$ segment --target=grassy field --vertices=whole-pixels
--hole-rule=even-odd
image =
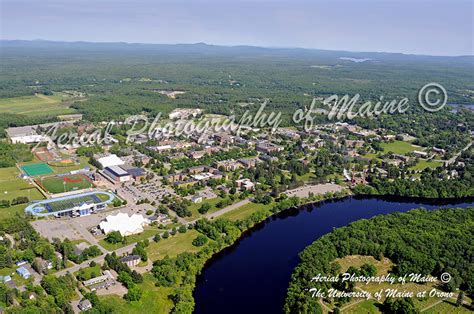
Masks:
[[[31,185],[26,181],[22,179],[18,178],[19,170],[15,167],[11,167],[7,168],[0,168],[0,200],[12,200],[17,197],[21,196],[25,196],[29,198],[29,200],[39,200],[44,199],[43,195],[40,192],[35,186]],[[17,214],[23,214],[23,211],[27,204],[20,204],[22,205],[17,205],[6,208],[0,208],[0,219],[5,219],[13,216]]]
[[[65,166],[48,165],[53,171],[54,173],[59,174],[67,173],[71,171],[82,169],[86,167],[90,167],[90,165],[88,162],[88,158],[86,157],[79,157],[79,163],[77,164],[73,164]],[[39,163],[44,163],[40,160],[35,156],[34,156],[32,161],[28,162],[22,164],[22,166],[34,164]],[[64,156],[65,159],[68,156]]]
[[[54,172],[59,174],[66,173],[70,172],[71,171],[82,169],[86,167],[90,167],[90,166],[88,162],[88,158],[84,157],[79,157],[79,163],[77,164],[72,164],[65,166],[60,166],[50,165]]]
[[[100,276],[102,272],[101,269],[100,265],[96,265],[92,267],[83,268],[73,274],[76,275],[76,276],[80,274],[81,274],[80,278],[84,278],[84,280],[86,280]]]
[[[46,190],[50,193],[60,193],[78,190],[90,188],[94,187],[93,183],[89,180],[86,176],[78,174],[79,175],[72,175],[61,177],[56,176],[37,179],[37,180],[44,188]]]
[[[455,300],[451,300],[453,301],[444,301],[434,306],[433,307],[421,312],[422,313],[432,314],[445,313],[473,313],[466,306],[458,307],[455,306]]]
[[[225,218],[233,221],[240,220],[244,219],[249,216],[253,213],[259,210],[267,210],[271,209],[274,205],[274,203],[272,203],[268,205],[259,204],[255,203],[250,203],[246,204],[241,207],[231,211],[219,217],[221,218]]]
[[[432,160],[428,160],[420,159],[418,163],[414,166],[409,168],[409,170],[421,171],[425,169],[426,168],[436,168],[440,166],[442,166],[442,162]]]
[[[160,287],[156,287],[154,283],[155,282],[151,274],[144,274],[144,282],[138,285],[143,292],[142,297],[139,301],[128,302],[118,296],[108,296],[100,297],[102,301],[113,308],[115,313],[137,314],[150,313],[170,313],[174,303],[168,298],[168,295],[172,294],[175,288]]]
[[[112,251],[133,243],[139,242],[149,238],[152,237],[158,233],[159,233],[159,230],[155,227],[148,226],[147,228],[146,226],[144,232],[135,235],[127,236],[127,242],[126,244],[120,243],[112,244],[103,239],[99,241],[100,245],[106,249]]]
[[[382,305],[380,304],[374,300],[365,300],[353,306],[349,309],[345,311],[340,311],[343,313],[365,313],[363,314],[382,313],[377,305]]]
[[[220,209],[216,207],[216,204],[220,201],[224,199],[220,197],[215,198],[203,200],[201,203],[195,203],[191,204],[188,208],[191,212],[192,213],[192,217],[186,217],[185,219],[189,221],[195,220],[195,219],[203,217],[198,211],[198,210],[202,205],[206,203],[210,205],[211,205],[211,207],[207,213],[208,214],[212,213]]]
[[[166,239],[162,239],[158,242],[151,241],[149,246],[146,248],[148,255],[149,259],[154,260],[163,258],[167,255],[171,257],[174,257],[181,253],[186,252],[196,252],[200,250],[200,248],[193,246],[192,241],[200,234],[194,230],[189,230],[185,233],[179,233]]]
[[[33,96],[26,96],[0,99],[0,113],[6,113],[23,114],[29,116],[54,116],[75,113],[75,110],[61,103],[62,97],[61,93],[56,93],[52,96],[48,96],[40,94]]]
[[[395,142],[382,143],[381,145],[384,151],[384,153],[392,152],[398,154],[405,155],[410,153],[415,150],[420,150],[418,151],[424,150],[420,147],[417,147],[413,145],[408,142],[402,141],[393,141]]]

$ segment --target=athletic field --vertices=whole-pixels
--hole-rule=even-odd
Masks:
[[[53,171],[47,164],[43,163],[38,163],[34,164],[31,164],[22,166],[21,169],[29,176],[35,176],[46,175],[52,173],[53,173]]]
[[[96,187],[94,185],[87,176],[80,174],[76,174],[74,175],[45,177],[36,179],[36,182],[45,190],[50,193],[60,193],[78,190]]]
[[[71,199],[61,200],[57,201],[53,201],[49,203],[45,204],[45,209],[46,208],[48,212],[55,212],[72,208],[80,206],[85,203],[87,204],[91,204],[96,203],[96,204],[101,203],[101,201],[98,197],[97,195],[93,194],[94,195],[79,196],[75,198]]]

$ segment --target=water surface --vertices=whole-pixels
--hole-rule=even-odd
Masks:
[[[354,221],[364,218],[370,218],[376,215],[407,211],[411,209],[422,207],[429,209],[444,207],[462,207],[473,206],[473,200],[453,201],[416,200],[403,198],[360,198],[351,197],[340,200],[329,201],[305,206],[298,209],[292,209],[271,217],[244,234],[242,238],[232,246],[224,250],[212,258],[198,278],[194,295],[196,303],[195,313],[281,313],[291,274],[294,268],[298,263],[298,253],[318,238],[336,228],[344,226]]]

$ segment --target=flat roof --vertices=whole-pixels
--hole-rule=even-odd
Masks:
[[[128,176],[130,174],[119,166],[109,166],[111,167],[107,167],[103,170],[105,170],[110,172],[116,176],[120,177],[124,176]]]
[[[38,126],[34,125],[36,126],[27,126],[17,127],[13,127],[6,129],[6,131],[9,137],[17,137],[33,135],[38,135],[36,131],[36,127]]]

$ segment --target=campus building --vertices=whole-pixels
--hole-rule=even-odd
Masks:
[[[6,133],[9,140],[14,144],[20,143],[25,144],[37,143],[49,140],[45,135],[39,135],[36,130],[38,126],[24,126],[22,127],[14,127],[6,129]]]
[[[108,204],[109,204],[114,200],[115,196],[113,193],[102,191],[94,191],[90,192],[77,194],[43,200],[34,202],[25,208],[25,212],[34,216],[38,216],[42,217],[55,215],[56,217],[69,216],[81,216],[88,215],[106,208]],[[99,196],[106,196],[107,200],[102,200]]]
[[[115,215],[110,215],[106,217],[104,221],[99,224],[99,227],[105,235],[113,231],[118,231],[123,236],[127,236],[140,233],[144,231],[144,227],[150,223],[149,219],[143,217],[142,215],[136,214],[129,216],[125,213],[119,213]]]
[[[111,167],[106,167],[104,170],[104,174],[108,177],[113,181],[117,183],[120,183],[129,181],[133,178],[132,177],[127,171],[118,166],[109,166]]]

